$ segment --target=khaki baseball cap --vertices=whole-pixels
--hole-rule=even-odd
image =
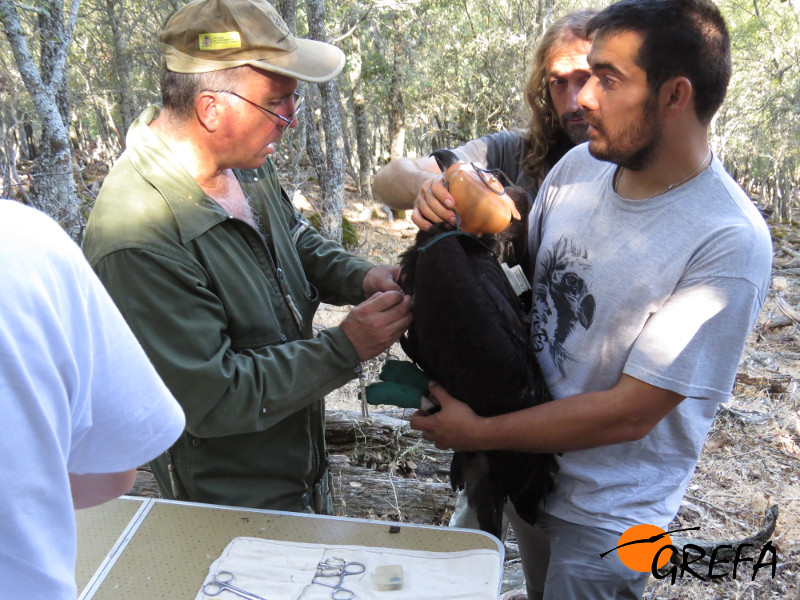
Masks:
[[[324,42],[294,37],[274,7],[265,0],[193,0],[177,11],[168,21],[159,38],[162,54],[162,66],[171,71],[181,73],[202,73],[246,65],[313,83],[325,82],[339,74],[344,66],[345,56],[339,48]]]

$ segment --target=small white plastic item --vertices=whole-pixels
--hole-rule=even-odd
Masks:
[[[373,578],[376,588],[381,591],[399,590],[402,589],[404,584],[403,569],[401,565],[382,565],[376,567]]]

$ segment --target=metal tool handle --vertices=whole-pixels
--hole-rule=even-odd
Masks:
[[[209,596],[217,596],[225,590],[247,600],[267,600],[262,597],[232,585],[233,577],[233,573],[223,570],[214,574],[213,580],[203,585],[202,589],[203,593]],[[348,600],[343,597],[342,600]]]

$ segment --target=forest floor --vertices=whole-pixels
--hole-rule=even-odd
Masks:
[[[750,336],[739,369],[733,394],[718,412],[679,513],[669,529],[701,527],[690,535],[718,545],[734,539],[733,546],[762,529],[768,507],[777,506],[779,513],[775,529],[769,538],[777,552],[777,568],[773,579],[770,567],[761,568],[752,580],[753,568],[764,540],[743,553],[754,563],[740,563],[736,579],[732,578],[732,563],[719,564],[714,574],[729,572],[725,577],[710,582],[707,568],[694,568],[708,581],[702,581],[688,573],[673,584],[670,579],[650,580],[644,598],[648,600],[775,599],[800,600],[800,393],[797,388],[800,376],[800,232],[796,226],[771,224],[775,251],[770,295]],[[395,263],[399,254],[412,243],[417,229],[406,219],[389,220],[378,204],[363,204],[354,189],[348,188],[345,215],[354,225],[360,240],[356,253],[378,263]],[[359,410],[358,383],[354,381],[327,397],[328,410]],[[346,314],[347,308],[322,306],[318,319],[319,327],[334,325]],[[512,568],[517,562],[512,535],[507,546],[507,567]],[[411,507],[403,519],[418,523]],[[310,208],[299,195],[294,197],[299,207]],[[398,344],[390,352],[404,359]],[[435,524],[446,523],[449,514],[442,514]],[[378,369],[374,366],[366,369],[372,378]],[[503,590],[516,586],[512,577]]]

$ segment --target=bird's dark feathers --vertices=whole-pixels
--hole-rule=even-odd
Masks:
[[[408,356],[455,397],[465,402],[479,415],[490,416],[522,409],[549,400],[550,395],[532,349],[526,308],[514,292],[495,256],[512,254],[512,264],[521,258],[526,229],[524,224],[517,228],[523,233],[507,232],[478,239],[468,235],[453,235],[441,238],[420,252],[421,248],[449,228],[439,224],[429,232],[419,231],[415,244],[401,256],[404,289],[414,296],[414,322],[401,343]],[[470,506],[476,510],[481,528],[499,537],[504,501],[510,499],[521,517],[531,523],[535,522],[537,505],[552,488],[552,474],[556,468],[553,455],[498,451],[485,452],[456,452],[451,467],[451,484],[460,490],[466,484]]]

